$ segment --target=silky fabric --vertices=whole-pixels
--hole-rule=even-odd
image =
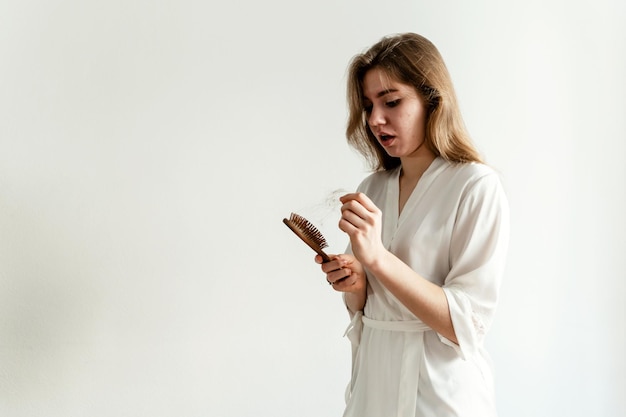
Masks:
[[[431,164],[420,179],[401,212],[399,212],[399,179],[402,168],[370,174],[357,189],[365,194],[383,211],[382,240],[385,247],[424,278],[442,287],[446,296],[458,344],[452,342],[426,326],[388,291],[374,275],[367,271],[367,300],[363,311],[353,315],[346,334],[352,344],[352,377],[346,391],[345,417],[496,417],[492,372],[489,358],[483,346],[484,337],[492,321],[504,268],[509,234],[508,204],[497,173],[485,165],[476,163],[454,164],[438,157]]]

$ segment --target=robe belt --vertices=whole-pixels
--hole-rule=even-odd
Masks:
[[[399,376],[401,383],[399,389],[397,401],[397,411],[394,417],[411,417],[415,416],[419,377],[424,347],[422,337],[417,335],[411,336],[404,337],[403,357],[402,361],[403,365]],[[354,367],[357,352],[360,344],[363,327],[366,326],[374,329],[415,333],[431,330],[432,329],[420,320],[398,321],[381,321],[368,318],[358,311],[353,317],[344,335],[350,339],[352,346],[352,362]],[[350,399],[351,385],[349,384],[346,390],[346,401]]]

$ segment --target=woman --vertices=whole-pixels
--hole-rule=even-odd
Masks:
[[[339,227],[351,240],[346,254],[336,255],[321,267],[333,289],[344,293],[344,301],[353,320],[347,332],[353,347],[353,371],[346,395],[345,417],[399,417],[496,416],[490,361],[483,347],[484,336],[492,321],[504,267],[508,238],[508,205],[497,174],[484,164],[471,142],[462,120],[449,74],[436,46],[420,35],[409,33],[384,38],[364,53],[356,56],[350,64],[348,86],[349,114],[347,140],[371,162],[375,172],[362,181],[356,193],[343,195]]]

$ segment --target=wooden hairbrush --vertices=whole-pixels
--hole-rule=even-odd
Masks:
[[[322,257],[324,263],[330,261],[329,256],[322,250],[328,246],[327,242],[322,234],[313,224],[303,217],[295,213],[291,213],[290,219],[283,219],[283,223],[284,223],[313,250]]]

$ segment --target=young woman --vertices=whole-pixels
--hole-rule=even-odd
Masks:
[[[339,228],[349,236],[350,244],[346,254],[336,255],[321,267],[333,289],[344,293],[344,300],[352,320],[347,332],[353,347],[353,371],[346,395],[345,417],[407,417],[496,416],[490,361],[482,344],[492,321],[504,268],[508,239],[508,206],[498,175],[484,164],[471,142],[461,117],[450,77],[443,60],[435,46],[421,35],[408,33],[384,38],[364,53],[356,56],[350,65],[348,84],[349,118],[347,129],[347,140],[370,161],[375,172],[362,181],[356,192],[343,196]]]

